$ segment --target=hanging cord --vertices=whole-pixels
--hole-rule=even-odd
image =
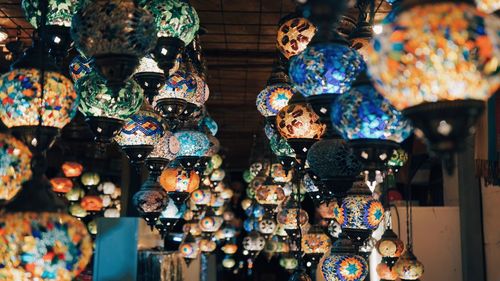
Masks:
[[[40,138],[41,130],[42,125],[43,127],[43,114],[45,110],[44,105],[45,107],[44,95],[45,97],[45,59],[44,55],[45,51],[45,41],[40,37],[44,35],[47,18],[48,8],[48,0],[41,0],[40,2],[41,16],[39,25],[40,55],[40,64],[41,62],[40,71],[40,79],[39,77],[41,88],[40,102],[38,121],[39,122],[36,133],[37,138]]]

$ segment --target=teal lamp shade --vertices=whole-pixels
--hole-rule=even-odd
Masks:
[[[283,84],[268,85],[265,89],[261,91],[257,97],[256,104],[258,111],[265,117],[276,116],[281,109],[287,105],[293,94],[293,88],[288,84],[281,83]]]
[[[156,41],[154,20],[150,13],[143,9],[136,6],[133,0],[107,0],[105,1],[95,1],[90,5],[83,6],[72,18],[71,31],[76,47],[89,57],[112,54],[127,55],[139,58],[143,56],[152,49]]]
[[[218,132],[218,125],[216,121],[211,117],[207,115],[200,121],[200,127],[205,128],[209,131],[211,135],[216,136],[216,135]]]
[[[176,136],[180,143],[180,150],[177,157],[182,156],[190,156],[201,157],[206,154],[210,147],[210,141],[206,135],[200,132],[191,130],[182,130],[184,131],[179,131],[175,133],[175,137]]]
[[[60,129],[70,122],[76,113],[80,99],[74,89],[73,84],[70,79],[57,72],[49,71],[45,71],[44,97],[43,102],[40,101],[41,91],[40,70],[33,68],[29,69],[25,68],[18,68],[6,73],[0,77],[0,99],[2,102],[0,109],[0,117],[2,121],[7,127],[30,126],[35,126],[39,125],[41,111],[42,126],[54,127]],[[39,108],[42,103],[44,108]]]
[[[160,142],[161,139],[165,132],[164,124],[162,118],[150,108],[147,107],[140,110],[125,121],[125,124],[122,128],[121,132],[115,137],[115,141],[122,147],[125,146],[148,145],[153,146]]]
[[[281,157],[293,157],[293,159],[296,155],[295,152],[290,146],[286,140],[279,135],[277,134],[276,134],[271,137],[270,142],[270,146],[272,151],[276,156]]]
[[[193,40],[199,29],[200,20],[196,11],[187,1],[173,0],[166,1],[160,0],[144,1],[140,1],[145,4],[145,9],[149,11],[153,15],[157,32],[157,37],[172,37],[177,38],[183,41],[186,46]]]
[[[54,25],[59,26],[70,27],[74,13],[82,6],[88,1],[86,0],[48,0],[47,22],[45,23],[48,25]],[[26,18],[35,28],[38,27],[40,21],[41,15],[41,6],[40,6],[43,1],[37,0],[23,0],[21,4]]]
[[[81,97],[81,101],[79,109],[86,117],[106,117],[124,120],[130,117],[139,110],[143,101],[143,91],[139,84],[132,79],[129,79],[126,83],[124,88],[120,89],[118,93],[114,93],[111,88],[106,85],[106,80],[99,75],[94,69],[79,79],[75,86],[76,91]]]
[[[319,43],[311,46],[296,56],[292,57],[290,61],[289,74],[295,88],[306,97],[327,94],[340,94],[348,92],[356,78],[366,66],[361,55],[356,51],[348,46],[342,44],[328,43]]]
[[[408,120],[383,97],[371,84],[357,86],[351,89],[349,93],[341,96],[333,103],[331,113],[331,119],[334,126],[342,135],[344,139],[352,140],[359,139],[367,139],[388,140],[400,143],[412,134],[412,128]]]

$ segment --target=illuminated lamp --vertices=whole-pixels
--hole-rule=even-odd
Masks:
[[[70,191],[73,187],[73,183],[70,179],[63,177],[57,177],[59,178],[54,178],[50,180],[50,183],[52,187],[52,189],[57,195],[62,196],[63,196]]]
[[[325,258],[321,267],[324,279],[327,281],[343,281],[347,280],[354,281],[364,281],[369,272],[366,260],[361,256],[355,254],[355,249],[351,241],[344,237],[340,237],[333,245],[329,255]]]
[[[73,162],[67,161],[62,164],[61,168],[65,177],[69,178],[73,178],[78,177],[82,174],[83,170],[83,165],[77,162]]]

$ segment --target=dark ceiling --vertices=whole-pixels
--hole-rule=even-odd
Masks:
[[[213,118],[218,122],[220,130],[217,136],[221,143],[226,159],[225,168],[232,170],[242,170],[248,166],[254,139],[260,144],[264,138],[263,133],[264,120],[257,111],[255,105],[256,96],[265,86],[271,70],[273,62],[276,56],[276,47],[275,43],[277,24],[281,18],[295,10],[295,5],[292,0],[190,0],[191,4],[195,7],[198,12],[202,27],[208,32],[201,37],[202,46],[208,69],[208,84],[210,88],[210,97],[207,103],[207,108]],[[33,28],[24,18],[20,4],[21,0],[0,0],[0,26],[6,28],[12,41],[17,37],[29,45]],[[390,8],[384,3],[379,10],[378,17],[382,17]]]

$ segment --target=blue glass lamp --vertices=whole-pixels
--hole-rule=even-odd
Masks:
[[[177,132],[176,131],[175,135],[179,141],[180,145],[180,151],[178,152],[176,160],[178,160],[180,164],[184,169],[188,170],[192,170],[195,166],[199,159],[206,154],[210,147],[210,141],[206,134],[198,131],[185,129]]]
[[[332,105],[331,116],[331,120],[333,125],[340,133],[344,139],[348,140],[355,153],[364,164],[364,168],[374,175],[375,170],[384,170],[387,163],[399,146],[399,144],[411,135],[412,129],[410,122],[377,91],[367,78],[366,73],[362,73],[349,93],[338,98],[336,102]]]

